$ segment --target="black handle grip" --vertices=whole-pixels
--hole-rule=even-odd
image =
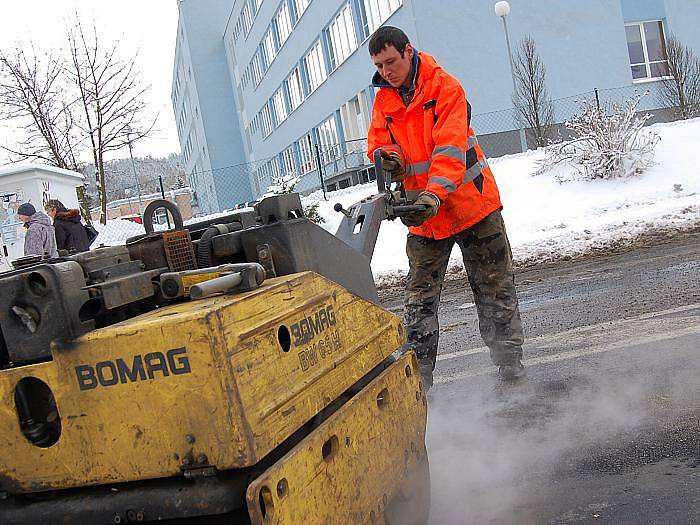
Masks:
[[[426,211],[428,207],[427,205],[420,204],[416,205],[404,205],[394,206],[392,209],[395,216],[402,216],[409,215],[413,213],[418,213]]]
[[[385,191],[387,187],[387,182],[385,178],[385,174],[382,168],[382,152],[379,148],[374,151],[374,156],[375,175],[377,183],[378,192],[381,193]]]

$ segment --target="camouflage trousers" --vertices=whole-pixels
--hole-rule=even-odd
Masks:
[[[474,298],[478,316],[480,333],[490,353],[493,363],[498,366],[517,362],[522,356],[523,333],[515,286],[511,251],[500,211],[495,211],[475,225],[452,237],[440,240],[409,234],[406,246],[410,267],[406,285],[404,318],[408,339],[407,347],[415,351],[419,359],[424,377],[430,380],[436,362],[439,334],[438,309],[443,282],[450,254],[455,243],[459,246]]]

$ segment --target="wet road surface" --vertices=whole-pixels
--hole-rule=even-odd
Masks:
[[[466,524],[615,523],[700,524],[700,236],[694,235],[654,247],[521,272],[516,277],[527,342],[524,347],[528,378],[517,385],[500,385],[478,334],[476,311],[465,279],[449,283],[443,293],[440,317],[442,330],[435,382],[429,401],[428,443],[432,476],[431,525]],[[396,290],[384,293],[385,303],[393,311],[401,311]]]

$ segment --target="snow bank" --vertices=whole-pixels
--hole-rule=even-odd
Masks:
[[[630,239],[649,229],[687,226],[700,221],[700,149],[696,145],[700,132],[700,118],[689,121],[649,126],[662,137],[655,154],[656,165],[640,176],[631,179],[558,182],[554,172],[536,176],[537,161],[544,158],[544,150],[538,150],[489,160],[499,187],[504,207],[503,213],[515,259],[534,261],[580,254],[615,240]],[[383,223],[372,262],[373,271],[378,279],[404,273],[409,269],[405,249],[406,228],[398,221]],[[374,183],[329,193],[329,201],[324,201],[320,191],[303,199],[304,204],[319,202],[319,212],[328,222],[322,226],[334,233],[342,216],[333,210],[333,204],[339,202],[345,207],[377,191]],[[451,256],[452,265],[461,262],[459,251],[456,247]],[[562,167],[563,170],[575,171],[573,167]]]
[[[143,225],[128,220],[118,219],[112,219],[107,221],[107,225],[103,225],[98,222],[92,223],[99,233],[92,245],[92,249],[102,246],[112,246],[124,244],[127,238],[146,233]]]

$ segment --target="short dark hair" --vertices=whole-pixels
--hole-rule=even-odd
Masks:
[[[373,56],[379,54],[386,46],[392,46],[403,56],[406,45],[410,43],[408,37],[401,29],[391,26],[382,26],[375,31],[369,40],[368,47],[370,55]]]

